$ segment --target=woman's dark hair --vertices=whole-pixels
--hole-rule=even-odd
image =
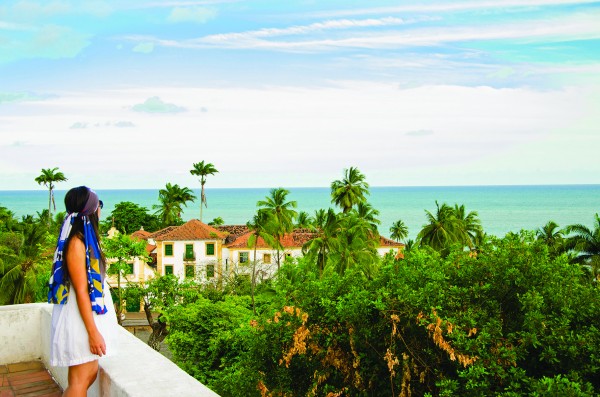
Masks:
[[[84,185],[70,189],[67,193],[64,200],[67,213],[79,213],[84,209],[90,195],[90,189]],[[65,244],[64,253],[64,258],[66,258],[69,246],[69,242],[72,237],[76,237],[83,241],[84,237],[84,225],[81,215],[78,215],[75,219],[72,228]],[[98,242],[100,242],[99,223],[98,210],[87,216],[92,226]],[[101,258],[97,258],[105,264],[105,256],[100,248]],[[65,265],[65,275],[68,280],[68,269]]]

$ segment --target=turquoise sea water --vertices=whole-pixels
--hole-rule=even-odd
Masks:
[[[552,219],[561,226],[580,222],[591,227],[594,214],[600,211],[600,185],[554,185],[550,186],[485,186],[453,187],[371,187],[369,201],[380,213],[380,233],[387,236],[392,223],[401,218],[409,228],[410,237],[414,238],[425,222],[425,209],[434,212],[435,202],[452,204],[464,204],[468,211],[477,211],[487,233],[501,236],[508,232],[523,229],[536,229]],[[243,224],[250,220],[256,210],[256,202],[268,195],[270,188],[234,189],[214,189],[206,188],[208,207],[204,209],[203,220],[207,222],[220,215],[227,224]],[[48,192],[40,189],[33,191],[0,191],[0,206],[6,207],[19,216],[34,213],[48,207]],[[97,190],[104,203],[104,216],[108,216],[116,203],[123,201],[131,201],[152,210],[152,206],[157,203],[158,190]],[[290,188],[289,199],[297,201],[298,209],[313,214],[316,209],[331,207],[330,188]],[[185,220],[199,217],[199,200],[187,207],[183,215]],[[58,190],[56,194],[57,211],[64,210],[63,200],[66,191]],[[195,195],[200,196],[198,189]]]

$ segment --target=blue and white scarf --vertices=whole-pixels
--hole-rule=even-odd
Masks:
[[[86,256],[86,261],[88,288],[92,310],[98,314],[105,314],[107,309],[104,303],[103,286],[103,282],[100,267],[100,259],[101,257],[99,245],[97,238],[88,216],[82,215],[80,217],[83,222],[84,228],[84,240]],[[63,304],[67,303],[69,292],[69,283],[65,276],[65,268],[66,264],[63,257],[65,246],[75,220],[78,219],[78,213],[70,213],[65,218],[61,227],[57,247],[55,251],[52,271],[49,282],[48,303]]]

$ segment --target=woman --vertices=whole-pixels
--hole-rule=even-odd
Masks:
[[[96,379],[98,371],[98,358],[114,353],[113,335],[116,331],[116,318],[110,293],[105,282],[105,259],[99,244],[100,238],[98,228],[100,212],[102,204],[95,192],[84,185],[70,190],[65,197],[65,205],[67,213],[62,225],[54,258],[54,263],[49,285],[49,302],[55,303],[52,320],[50,366],[68,366],[68,386],[65,390],[63,396],[85,396],[88,389]]]

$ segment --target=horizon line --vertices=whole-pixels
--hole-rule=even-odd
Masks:
[[[558,183],[554,184],[493,184],[471,185],[370,185],[368,189],[375,188],[445,188],[462,187],[466,188],[485,187],[543,187],[594,186],[600,186],[600,183],[575,183],[573,184]],[[330,186],[257,186],[255,187],[205,187],[205,190],[217,190],[215,189],[225,190],[229,189],[234,190],[267,189],[273,189],[282,188],[290,190],[293,189],[330,189]],[[159,190],[164,187],[154,188],[101,188],[95,187],[94,190]],[[0,192],[23,191],[45,191],[49,189],[0,189]],[[58,189],[54,188],[55,192],[63,191],[65,192],[71,189]],[[189,189],[200,189],[200,187],[193,187]]]

